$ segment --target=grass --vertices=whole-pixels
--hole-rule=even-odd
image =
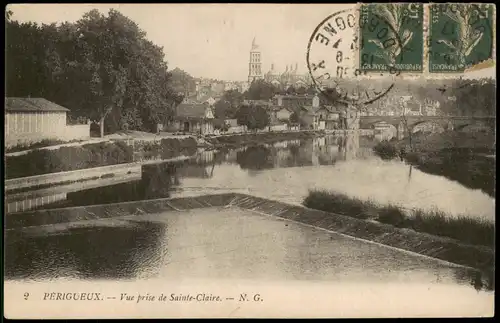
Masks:
[[[465,216],[453,217],[448,216],[445,212],[438,210],[425,211],[418,209],[413,211],[413,214],[408,224],[410,228],[416,231],[445,236],[459,240],[467,243],[481,245],[494,246],[494,224],[488,221]]]
[[[303,205],[309,208],[356,217],[357,218],[366,219],[371,217],[371,212],[375,207],[375,203],[371,201],[365,201],[342,194],[338,193],[333,193],[326,191],[310,191],[308,195],[303,202]]]
[[[369,200],[363,200],[345,195],[340,193],[320,190],[312,190],[308,195],[303,202],[303,205],[309,208],[335,213],[362,219],[373,219],[383,223],[392,225],[399,228],[405,228],[424,233],[451,238],[466,243],[476,245],[481,245],[490,247],[494,246],[494,223],[485,220],[463,215],[456,217],[449,215],[442,211],[438,210],[429,210],[415,209],[410,212],[396,205],[381,205]]]

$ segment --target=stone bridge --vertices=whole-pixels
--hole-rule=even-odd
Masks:
[[[489,131],[494,131],[496,123],[496,116],[479,116],[475,117],[469,116],[406,116],[405,118],[408,124],[409,129],[413,134],[420,131],[425,132],[441,132],[445,130],[455,130],[478,129]],[[398,132],[398,137],[405,132],[403,120],[401,116],[360,116],[360,129],[369,129],[376,128],[377,124],[385,123],[394,126],[394,130]]]

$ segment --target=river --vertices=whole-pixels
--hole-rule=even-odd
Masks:
[[[310,189],[327,189],[363,199],[371,199],[382,204],[393,203],[405,208],[438,209],[444,211],[451,216],[465,215],[495,221],[495,199],[481,191],[468,188],[444,177],[425,173],[398,160],[385,161],[374,155],[372,148],[377,139],[358,135],[340,136],[331,136],[250,146],[237,149],[205,151],[192,160],[178,163],[165,163],[143,166],[141,174],[130,174],[124,178],[100,180],[11,195],[6,197],[10,212],[32,209],[76,206],[168,197],[180,197],[231,192],[244,193],[294,204],[301,204]]]
[[[92,316],[111,317],[117,313],[133,316],[135,307],[117,299],[122,295],[187,295],[191,293],[196,297],[224,297],[226,306],[237,307],[237,301],[243,291],[260,295],[266,301],[252,313],[245,314],[251,307],[242,307],[240,315],[255,316],[256,312],[266,316],[290,314],[302,307],[306,298],[318,316],[396,316],[473,316],[492,315],[494,306],[494,285],[492,277],[472,269],[306,225],[233,207],[227,207],[140,214],[6,230],[5,294],[26,296],[26,291],[48,291],[69,292],[95,289],[103,292],[110,306],[102,306]],[[381,203],[392,202],[408,207],[438,208],[452,215],[465,214],[494,220],[494,199],[479,190],[472,190],[440,176],[426,174],[399,161],[383,161],[372,153],[373,139],[356,136],[340,137],[328,136],[306,140],[287,141],[228,150],[206,151],[189,161],[142,166],[141,172],[121,177],[54,187],[43,190],[7,195],[10,210],[67,207],[169,197],[180,197],[229,192],[239,192],[300,205],[310,189],[328,189],[363,198],[371,198]],[[90,315],[86,303],[73,302],[67,311],[76,316]],[[168,316],[186,316],[185,307],[166,301]],[[206,315],[206,305],[202,302],[188,309],[192,315]],[[47,307],[41,296],[30,301],[40,315]],[[15,308],[14,297],[10,297],[10,308]]]

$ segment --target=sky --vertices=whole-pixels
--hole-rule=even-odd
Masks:
[[[6,8],[13,11],[13,19],[23,22],[28,21],[43,23],[48,23],[68,21],[73,22],[81,18],[83,14],[95,8],[106,14],[112,7],[137,23],[139,27],[147,33],[146,37],[159,46],[163,46],[166,60],[170,69],[178,67],[196,77],[212,78],[229,81],[246,81],[248,74],[248,63],[251,44],[254,37],[261,50],[263,72],[267,72],[273,62],[277,71],[284,71],[287,65],[298,64],[298,72],[307,73],[306,48],[311,35],[318,24],[326,17],[334,12],[351,7],[354,4],[316,4],[312,5],[300,4],[83,4],[12,4]]]
[[[298,65],[298,73],[307,73],[306,54],[307,45],[316,27],[327,17],[333,13],[345,9],[354,8],[355,4],[11,4],[6,8],[13,11],[13,19],[23,22],[29,21],[43,23],[73,22],[81,18],[83,14],[93,9],[97,9],[105,14],[112,8],[117,10],[137,23],[140,28],[146,32],[146,37],[163,48],[169,69],[180,68],[195,77],[211,78],[228,81],[246,81],[248,74],[248,64],[253,37],[261,50],[263,73],[267,72],[273,63],[277,72],[283,72],[287,65]],[[469,74],[468,78],[495,77],[495,66]],[[311,61],[315,60],[314,56],[323,57],[322,50],[332,50],[322,46],[311,51]],[[349,53],[348,43],[344,42],[339,49],[345,53]],[[443,75],[434,75],[430,78],[443,78]]]

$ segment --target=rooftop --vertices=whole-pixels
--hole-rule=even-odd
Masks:
[[[47,100],[43,98],[29,98],[12,97],[8,98],[5,98],[5,110],[8,111],[31,112],[66,112],[70,111],[70,110],[53,102]]]
[[[205,117],[205,111],[208,105],[209,104],[197,103],[182,103],[177,106],[176,116],[182,118],[200,118],[200,119]]]

